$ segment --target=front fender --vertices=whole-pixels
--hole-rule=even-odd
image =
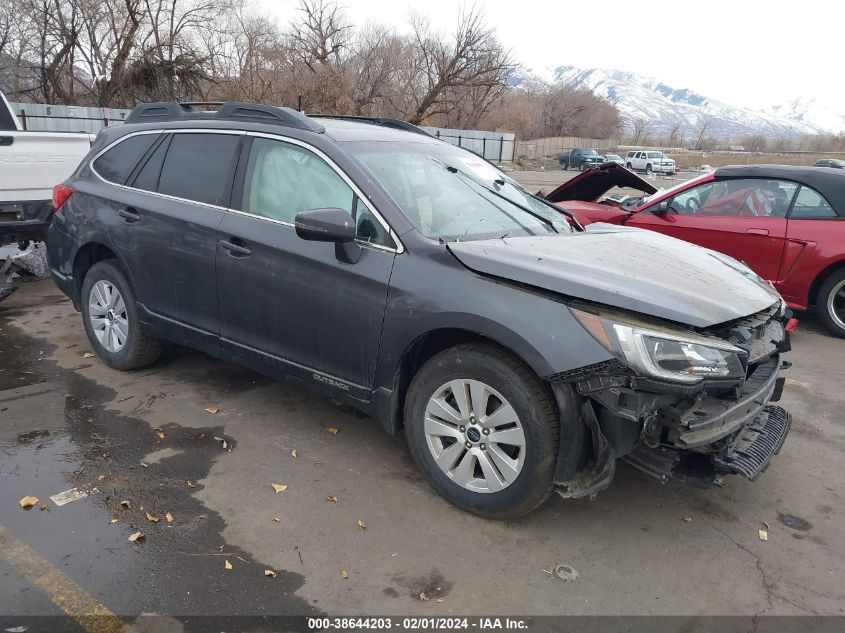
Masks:
[[[466,269],[445,250],[429,257],[396,257],[386,308],[375,386],[391,389],[404,354],[420,337],[437,330],[459,329],[488,338],[514,353],[542,378],[612,359],[610,353],[598,344],[575,319],[561,300],[552,294],[493,279]]]

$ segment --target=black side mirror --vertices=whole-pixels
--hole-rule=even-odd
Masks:
[[[337,208],[321,208],[300,212],[295,217],[295,229],[298,236],[302,239],[313,241],[331,242],[343,244],[354,241],[356,234],[356,225],[352,217],[347,211]]]
[[[656,206],[652,212],[656,215],[664,215],[669,212],[669,208],[670,200],[664,200],[659,202]]]

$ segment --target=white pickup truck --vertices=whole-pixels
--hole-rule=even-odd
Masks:
[[[675,161],[671,159],[662,152],[658,151],[649,151],[642,150],[638,151],[629,151],[626,156],[625,161],[625,166],[630,170],[639,170],[651,174],[652,172],[661,173],[669,175],[674,174],[676,165]]]
[[[21,127],[5,96],[0,93],[0,245],[17,242],[24,244],[30,241],[42,241],[51,220],[53,187],[67,178],[90,149],[94,136],[86,133],[24,131]]]

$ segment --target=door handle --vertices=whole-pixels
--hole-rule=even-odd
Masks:
[[[133,223],[139,221],[142,217],[131,207],[126,208],[118,210],[118,215],[124,218],[125,222],[129,223]]]
[[[746,230],[746,234],[751,235],[755,235],[766,236],[770,235],[768,229],[750,228]]]
[[[238,257],[245,257],[251,255],[251,250],[240,244],[234,242],[236,238],[232,238],[233,241],[219,240],[218,245],[229,252],[231,256]]]

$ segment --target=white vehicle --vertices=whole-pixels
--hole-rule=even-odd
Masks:
[[[0,244],[43,240],[51,219],[53,187],[67,178],[90,149],[94,135],[83,133],[23,131],[4,94],[0,93]]]
[[[630,170],[635,170],[644,171],[647,173],[656,173],[673,174],[675,171],[675,161],[671,159],[662,152],[656,151],[637,150],[628,152],[625,159],[625,166]]]
[[[605,154],[605,158],[606,162],[613,162],[624,166],[624,160],[620,155],[614,154],[609,153]]]

